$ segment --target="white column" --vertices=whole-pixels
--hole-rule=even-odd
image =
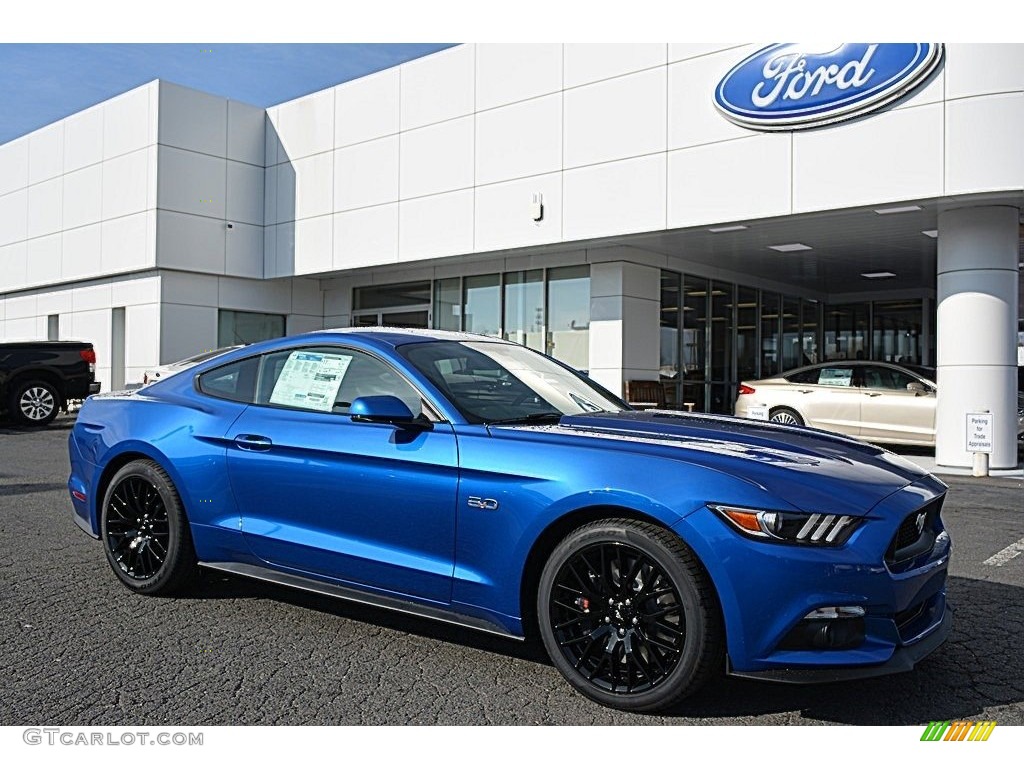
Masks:
[[[625,381],[635,379],[658,380],[660,364],[660,269],[622,261],[591,264],[591,314],[589,348],[591,378],[614,393],[623,395]]]
[[[1016,467],[1016,335],[1018,292],[1018,232],[1020,212],[1017,208],[992,206],[951,210],[939,214],[937,302],[937,362],[939,387],[936,420],[936,462],[941,466],[972,467],[972,456],[965,447],[967,413],[987,410],[993,414],[993,448],[989,466],[995,469]]]

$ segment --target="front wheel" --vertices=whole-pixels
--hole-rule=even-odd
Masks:
[[[710,579],[692,551],[678,537],[655,525],[624,519],[594,521],[574,531],[557,546],[542,571],[538,595],[538,621],[543,642],[554,665],[578,691],[601,704],[625,710],[644,712],[664,709],[697,691],[724,663],[724,636],[718,604]]]
[[[149,460],[136,460],[125,465],[112,478],[104,497],[101,515],[101,535],[107,559],[117,577],[132,591],[150,595],[174,594],[184,588],[195,572],[197,563],[188,522],[179,496],[169,476],[157,463]]]

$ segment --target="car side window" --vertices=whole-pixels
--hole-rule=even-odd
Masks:
[[[292,348],[264,355],[260,372],[255,403],[262,405],[277,405],[314,411],[347,414],[353,401],[359,397],[379,395],[393,395],[405,403],[415,417],[423,412],[423,404],[419,393],[399,374],[385,363],[365,353],[340,347],[317,347],[313,348]]]
[[[900,371],[888,368],[869,366],[864,370],[865,386],[869,388],[907,391],[907,385],[918,380]]]
[[[819,376],[819,369],[810,369],[793,374],[787,377],[787,380],[792,383],[801,384],[817,384]]]
[[[853,379],[854,370],[852,366],[827,366],[817,370],[818,376],[816,383],[821,386],[838,387],[851,387],[855,386]]]
[[[198,387],[201,392],[214,397],[245,403],[253,402],[260,359],[256,357],[251,357],[222,366],[205,372],[198,377]]]

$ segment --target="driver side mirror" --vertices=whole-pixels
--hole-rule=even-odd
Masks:
[[[917,396],[928,394],[929,390],[927,386],[920,382],[916,381],[912,381],[907,384],[907,390],[914,393]]]
[[[356,398],[352,403],[349,410],[349,414],[354,422],[382,423],[405,427],[423,427],[429,425],[427,421],[414,416],[406,404],[400,399],[392,395],[376,395]]]

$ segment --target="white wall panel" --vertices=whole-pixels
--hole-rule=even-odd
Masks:
[[[334,209],[340,211],[392,202],[399,198],[399,141],[397,135],[380,139],[337,150],[334,154]]]
[[[564,172],[563,235],[566,240],[578,239],[630,232],[638,232],[665,228],[666,210],[666,159],[664,154],[634,159],[583,168]]]
[[[102,219],[108,219],[143,211],[147,206],[147,201],[149,154],[148,150],[142,149],[104,162],[102,166]],[[166,173],[172,169],[165,169]]]
[[[286,102],[278,106],[278,119],[280,146],[284,153],[278,157],[278,162],[291,161],[333,149],[335,109],[334,89],[329,89],[292,101]]]
[[[400,192],[403,199],[469,187],[473,186],[474,168],[473,130],[474,118],[468,117],[401,134],[401,167]]]
[[[668,154],[668,229],[711,223],[790,214],[791,208],[790,170],[791,166],[791,138],[789,134],[773,134],[679,150]]]
[[[505,44],[476,44],[476,107],[478,111],[559,91],[562,87],[562,66],[563,46],[559,44]]]
[[[26,286],[28,282],[27,273],[27,247],[25,241],[0,247],[0,276],[4,290],[17,290]]]
[[[59,232],[51,235],[30,240],[27,243],[27,280],[29,285],[37,285],[58,282],[61,278],[61,250],[62,236]]]
[[[661,151],[666,148],[666,135],[665,68],[652,70],[564,92],[564,166],[568,168]]]
[[[291,165],[294,169],[295,189],[295,218],[300,219],[330,214],[333,210],[334,162],[333,153],[328,152],[294,161]],[[282,166],[282,173],[288,174],[286,166]],[[279,180],[279,195],[281,187]]]
[[[223,98],[166,82],[159,81],[159,127],[158,140],[160,144],[222,157],[227,153],[227,101]]]
[[[252,281],[234,278],[221,278],[218,283],[219,300],[222,307],[245,311],[254,311],[285,314],[291,310],[291,281]]]
[[[10,192],[26,187],[29,182],[29,139],[25,137],[0,145],[0,195],[4,195]]]
[[[265,274],[265,276],[287,276],[294,274],[295,252],[295,222],[287,222],[276,226],[276,238],[274,258],[275,271],[270,275]]]
[[[28,205],[28,193],[26,188],[0,197],[0,246],[26,239],[27,231]]]
[[[29,183],[37,183],[61,175],[64,170],[63,165],[65,120],[38,130],[29,135]]]
[[[295,257],[294,274],[311,274],[331,270],[333,255],[333,224],[331,215],[318,216],[320,217],[298,220],[295,224]]]
[[[560,241],[562,228],[561,172],[475,188],[475,251],[483,251]],[[532,219],[530,207],[534,193],[543,195],[544,217],[538,223]]]
[[[103,158],[108,159],[143,148],[151,144],[150,117],[150,85],[145,85],[103,103]]]
[[[151,253],[148,247],[148,216],[145,211],[103,222],[101,226],[101,269],[104,274],[111,274],[144,268],[152,265]]]
[[[72,294],[72,290],[59,290],[57,291],[48,291],[37,294],[36,311],[37,314],[44,317],[51,314],[59,314],[73,311]]]
[[[67,229],[97,222],[102,218],[102,164],[97,164],[63,176],[62,211],[62,226]]]
[[[264,129],[265,110],[239,101],[229,100],[227,110],[228,129],[227,134],[227,157],[232,160],[262,167],[264,163],[265,142]]]
[[[286,332],[290,335],[309,332],[324,328],[322,316],[314,316],[298,314],[289,314],[286,319]]]
[[[277,226],[264,226],[263,231],[263,278],[269,278],[277,275],[276,266],[276,258]]]
[[[945,148],[946,158],[945,194],[959,194],[997,189],[1020,188],[1024,185],[1024,144],[1021,139],[1021,128],[1024,124],[1024,93],[979,97],[946,103],[947,132]]]
[[[401,87],[401,127],[403,131],[429,124],[469,114],[474,110],[474,69],[475,51],[473,45],[461,45],[404,64],[400,67]]]
[[[957,99],[972,96],[1024,90],[1024,44],[977,44],[949,43],[945,49],[946,99]]]
[[[226,171],[226,160],[222,158],[161,145],[159,149],[158,194],[158,208],[223,219],[225,215]]]
[[[98,106],[64,119],[64,159],[63,170],[67,173],[100,162],[103,158],[103,114],[102,107]]]
[[[125,353],[126,381],[141,381],[141,373],[145,368],[154,367],[159,363],[160,311],[159,304],[151,303],[125,307]],[[115,302],[115,306],[122,305]]]
[[[128,306],[139,304],[159,303],[161,294],[161,278],[155,275],[147,277],[125,278],[116,278],[111,280],[111,300],[112,306]]]
[[[714,90],[718,82],[734,65],[760,47],[756,45],[704,56],[668,66],[668,149],[673,149],[744,137],[759,135],[758,132],[739,127],[722,116],[715,106],[713,100]]]
[[[296,218],[296,168],[292,162],[284,162],[270,170],[276,170],[273,195],[276,203],[276,215],[275,219],[277,223],[292,221]]]
[[[262,278],[264,267],[264,227],[235,222],[235,227],[226,234],[226,273],[235,276],[255,278]]]
[[[227,160],[226,215],[227,220],[236,223],[245,223],[255,225],[262,225],[264,221],[264,168],[240,162]]]
[[[477,114],[476,120],[476,184],[484,184],[561,170],[562,152],[562,94],[556,94]]]
[[[290,281],[291,293],[291,311],[305,315],[314,315],[321,316],[323,312],[323,293],[320,289],[320,281],[315,279],[304,279],[298,278]]]
[[[265,226],[270,226],[278,222],[277,195],[277,176],[279,172],[278,166],[272,166],[264,169],[264,179],[263,183],[264,195],[263,222]]]
[[[62,239],[61,276],[63,280],[68,281],[96,276],[100,273],[101,257],[101,227],[98,223],[62,232]]]
[[[173,271],[161,272],[160,300],[167,303],[185,305],[208,306],[216,306],[219,299],[219,278],[215,276]]]
[[[565,87],[569,88],[634,72],[665,64],[667,52],[666,45],[662,43],[615,44],[609,43],[585,44],[565,44],[564,49]]]
[[[160,210],[157,215],[157,252],[159,256],[158,266],[162,268],[178,268],[220,274],[225,272],[225,230],[223,221],[205,217]]]
[[[37,297],[33,295],[18,297],[12,297],[5,300],[5,319],[9,321],[13,319],[35,318],[38,313],[37,306]]]
[[[937,104],[908,109],[890,111],[826,130],[796,133],[793,137],[793,204],[795,212],[874,204],[942,195],[943,181],[943,105]]]
[[[398,260],[399,205],[395,203],[334,214],[334,246],[333,269],[347,269],[370,265],[394,263]]]
[[[275,165],[281,161],[280,155],[282,154],[281,150],[279,134],[279,107],[267,108],[264,126],[264,134],[265,138],[264,151],[264,166],[271,166]]]
[[[56,178],[34,185],[28,189],[28,213],[27,236],[33,238],[51,234],[60,231],[62,226],[62,201],[63,183],[61,178]]]
[[[109,309],[111,305],[112,292],[110,282],[104,282],[100,284],[73,288],[72,293],[72,311],[77,312]]]
[[[399,85],[400,77],[398,68],[393,68],[337,86],[335,90],[335,126],[334,145],[340,147],[385,136],[399,132]]]
[[[217,324],[218,310],[214,307],[189,306],[165,303],[160,307],[160,362],[164,364],[187,357],[202,350],[216,348],[217,344]]]
[[[670,43],[668,46],[668,60],[670,63],[685,59],[689,59],[732,48],[740,47],[740,44],[718,43]],[[736,61],[740,61],[744,57],[740,57]]]
[[[404,261],[471,252],[473,248],[473,189],[400,202],[399,260]]]

